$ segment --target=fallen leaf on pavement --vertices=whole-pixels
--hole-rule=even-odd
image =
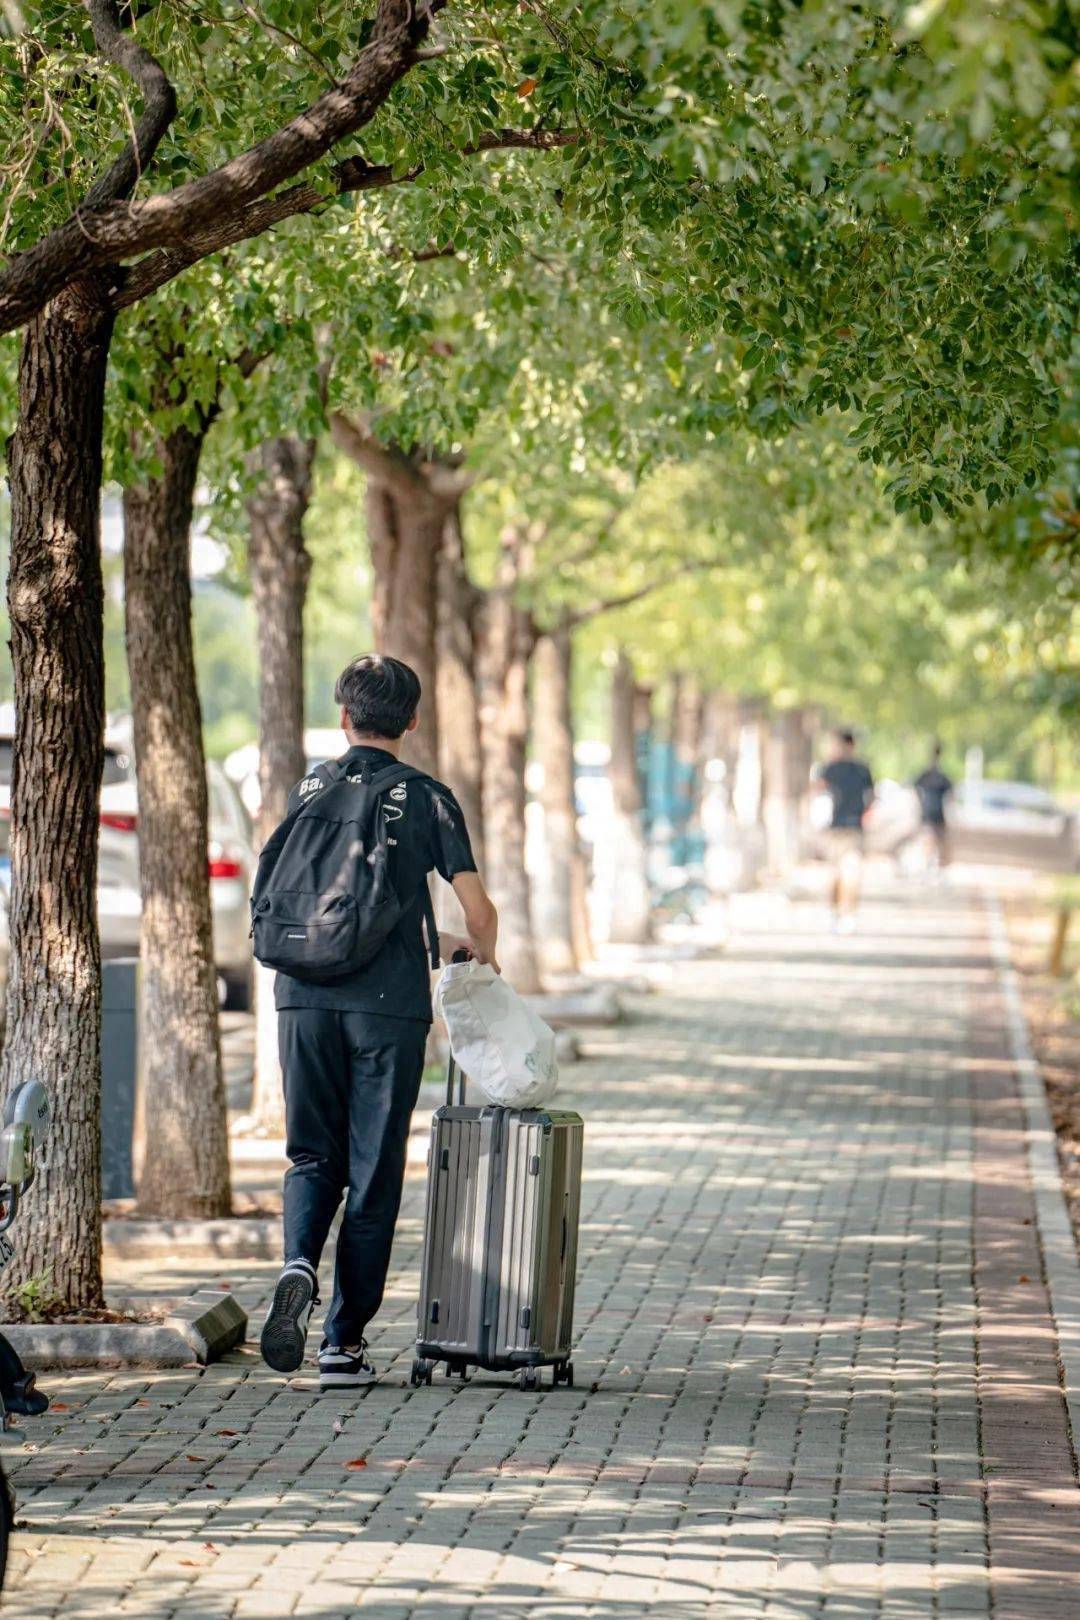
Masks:
[[[355,1458],[348,1461],[345,1465],[346,1469],[351,1470],[357,1470],[366,1468],[367,1462],[365,1458]]]
[[[237,1437],[238,1431],[226,1428],[215,1432],[218,1437]]]
[[[186,1454],[186,1460],[193,1462],[205,1462],[206,1460],[204,1457],[196,1454]]]

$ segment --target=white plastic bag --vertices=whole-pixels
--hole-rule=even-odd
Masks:
[[[435,991],[435,1008],[446,1024],[452,1055],[464,1073],[490,1103],[516,1108],[536,1108],[548,1102],[557,1090],[558,1074],[554,1032],[490,965],[469,961],[444,966]]]

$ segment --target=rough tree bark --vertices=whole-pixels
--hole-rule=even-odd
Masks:
[[[303,617],[312,563],[305,546],[303,525],[311,494],[315,441],[285,436],[266,441],[251,458],[261,475],[259,485],[248,501],[249,528],[248,561],[256,614],[259,667],[259,775],[261,799],[258,838],[260,845],[285,815],[289,791],[305,773]],[[254,964],[256,1043],[252,1114],[261,1129],[276,1136],[284,1133],[284,1109],[271,971]]]
[[[417,672],[423,691],[419,726],[406,742],[405,758],[437,777],[439,760],[436,666],[437,590],[439,562],[447,516],[460,498],[463,486],[460,476],[444,465],[406,454],[399,447],[382,445],[340,412],[331,412],[330,422],[336,444],[367,472],[366,513],[373,572],[372,629],[377,651],[403,660]]]
[[[256,618],[259,671],[259,777],[261,805],[258,833],[261,843],[284,816],[289,792],[305,772],[303,619],[312,563],[304,542],[303,525],[311,495],[315,440],[285,436],[266,441],[251,458],[262,474],[259,485],[247,504],[249,520],[248,560]]]
[[[11,558],[8,588],[15,703],[11,820],[10,980],[2,1075],[4,1093],[30,1076],[43,1080],[53,1097],[53,1125],[44,1163],[20,1220],[15,1258],[3,1275],[6,1295],[30,1278],[43,1277],[72,1308],[93,1308],[102,1302],[100,1187],[100,951],[96,910],[96,883],[104,725],[103,595],[100,555],[99,498],[105,374],[113,317],[91,285],[77,285],[60,294],[27,328],[19,362],[19,419],[10,444]]]
[[[437,602],[437,571],[444,519],[441,503],[429,500],[421,489],[403,498],[387,485],[370,478],[365,499],[373,565],[372,628],[376,649],[408,664],[418,675],[423,694],[419,725],[405,746],[409,761],[436,776],[438,771],[438,722],[435,642]]]
[[[482,593],[469,581],[458,504],[447,515],[438,572],[437,675],[437,705],[439,721],[439,775],[454,791],[465,816],[478,866],[484,868],[481,744],[475,661],[476,624]]]
[[[28,299],[9,324],[28,323],[19,364],[19,416],[8,454],[12,513],[9,594],[16,722],[13,748],[9,1005],[2,1069],[5,1090],[33,1074],[51,1089],[54,1111],[52,1137],[37,1187],[20,1224],[18,1254],[3,1276],[8,1295],[27,1278],[49,1275],[52,1289],[72,1308],[93,1307],[101,1303],[100,1146],[100,944],[95,911],[104,721],[103,593],[100,557],[100,490],[106,368],[115,315],[107,250],[98,261],[106,269],[82,275],[69,263],[51,284],[32,254],[19,254],[0,275],[21,282]],[[113,10],[96,5],[88,9],[96,48],[136,81],[144,102],[124,147],[86,194],[87,207],[128,206],[124,199],[148,164],[173,115],[176,99],[159,63],[132,38],[124,36]],[[87,240],[85,222],[76,214],[73,226]]]
[[[566,624],[539,638],[534,655],[533,713],[533,745],[543,774],[540,795],[543,829],[541,865],[535,875],[532,892],[534,923],[541,966],[545,973],[571,973],[579,967],[575,922],[578,890],[583,881],[582,858],[578,836],[574,784],[574,745],[571,698],[573,648],[572,631]]]
[[[637,758],[636,693],[633,668],[626,653],[621,649],[613,673],[611,699],[611,745],[610,768],[615,824],[613,859],[617,878],[613,888],[609,937],[614,943],[645,943],[650,936],[650,902],[647,868],[647,848],[643,820],[643,802]]]
[[[478,619],[477,676],[480,708],[486,885],[499,912],[499,960],[510,981],[521,993],[535,993],[541,986],[532,926],[530,886],[525,862],[526,756],[529,724],[528,669],[537,633],[530,614],[516,602],[517,566],[514,544],[505,541],[496,585],[485,594]]]
[[[145,1148],[137,1199],[140,1214],[168,1217],[226,1215],[231,1207],[226,1106],[221,1063],[208,865],[208,796],[191,622],[190,530],[199,460],[206,429],[175,428],[155,446],[162,473],[124,491],[125,544],[124,553],[126,642],[132,699],[138,791],[142,912],[140,943],[140,1069],[143,1092]]]

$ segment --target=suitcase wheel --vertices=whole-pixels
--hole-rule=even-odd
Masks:
[[[417,1387],[422,1384],[431,1384],[433,1375],[433,1363],[423,1358],[415,1358],[413,1362],[410,1377],[410,1382],[413,1387]]]
[[[556,1387],[562,1382],[569,1388],[574,1387],[574,1372],[573,1363],[569,1361],[554,1364],[553,1371],[553,1380]]]
[[[535,1391],[541,1389],[541,1376],[540,1369],[535,1367],[522,1367],[518,1375],[519,1387],[524,1391]]]

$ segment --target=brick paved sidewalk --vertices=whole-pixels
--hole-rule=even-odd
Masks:
[[[9,1617],[319,1617],[632,1617],[986,1617],[1025,1620],[1080,1614],[1080,1506],[1002,995],[981,903],[963,898],[893,896],[869,905],[858,938],[831,938],[816,907],[777,908],[719,958],[679,966],[665,990],[635,1002],[633,1021],[592,1041],[590,1061],[570,1071],[569,1096],[588,1118],[576,1389],[529,1395],[497,1378],[408,1389],[422,1179],[410,1180],[390,1296],[374,1347],[386,1377],[364,1395],[315,1398],[310,1377],[288,1385],[246,1353],[205,1373],[74,1375],[52,1385],[66,1407],[5,1448],[22,1519],[4,1605]],[[266,1292],[257,1267],[242,1286]]]

